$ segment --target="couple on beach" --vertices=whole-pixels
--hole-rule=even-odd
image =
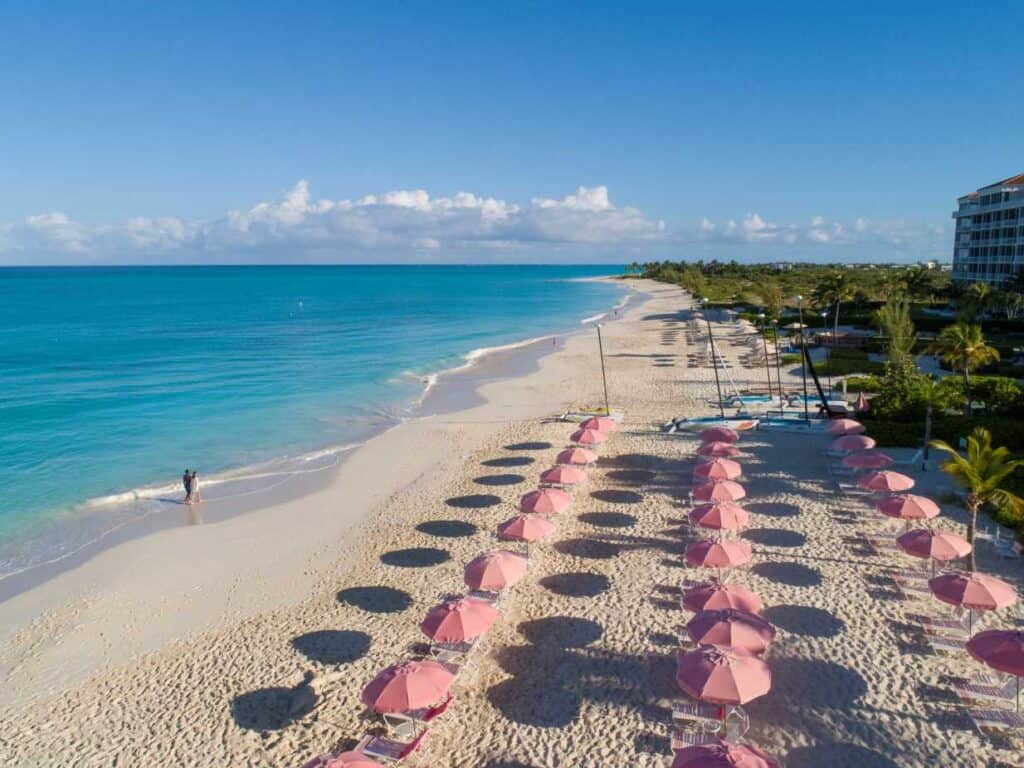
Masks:
[[[199,488],[198,473],[196,471],[186,468],[183,477],[183,484],[185,491],[185,502],[191,505],[202,500]]]

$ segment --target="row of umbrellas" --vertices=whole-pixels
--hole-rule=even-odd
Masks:
[[[498,525],[497,532],[500,539],[530,543],[549,536],[556,529],[549,517],[566,511],[572,503],[572,495],[565,490],[586,480],[584,468],[596,462],[598,456],[590,447],[604,443],[616,426],[614,420],[596,417],[587,421],[571,436],[572,446],[558,454],[557,465],[541,474],[541,487],[524,495],[520,501],[520,514]],[[443,705],[455,680],[455,671],[441,662],[426,658],[397,663],[384,669],[363,688],[361,699],[368,708],[380,714],[416,715],[415,719],[430,719],[430,708]],[[474,641],[487,633],[500,616],[494,602],[479,594],[446,601],[430,609],[418,626],[434,643],[462,643]],[[501,550],[480,555],[464,567],[464,582],[473,591],[490,594],[503,592],[523,579],[528,569],[528,556],[517,552]],[[329,758],[318,758],[311,763],[319,768],[380,768],[380,764],[358,751],[348,751]]]
[[[968,610],[972,629],[974,613],[999,610],[1018,602],[1018,595],[1013,586],[994,576],[976,572],[951,572],[934,575],[934,563],[951,562],[970,554],[971,546],[965,539],[950,532],[922,528],[907,531],[896,538],[896,545],[907,555],[932,560],[933,575],[928,582],[929,591],[940,602]],[[974,634],[966,644],[966,650],[975,659],[998,671],[1015,676],[1017,682],[1017,708],[1019,712],[1020,677],[1024,676],[1024,631],[992,629]],[[863,434],[867,430],[858,422],[847,418],[830,422],[827,432],[838,436],[830,445],[831,450],[847,453],[842,462],[849,467],[877,468],[892,465],[892,458],[874,451],[875,441]],[[906,493],[899,493],[881,498],[876,503],[876,509],[884,515],[908,521],[933,519],[940,514],[939,506],[927,497]],[[897,472],[876,471],[860,479],[857,485],[868,490],[885,492],[908,491],[914,487],[913,479]]]
[[[772,685],[770,668],[761,656],[775,637],[775,628],[760,615],[764,607],[762,599],[745,587],[717,579],[685,590],[682,601],[683,607],[695,613],[686,626],[687,636],[698,646],[696,650],[678,653],[676,682],[683,691],[698,701],[725,707],[742,705],[767,693]],[[727,537],[728,533],[738,531],[749,523],[750,514],[737,503],[747,492],[737,480],[742,477],[741,465],[733,459],[741,455],[738,447],[739,433],[727,428],[712,428],[700,433],[701,445],[696,452],[704,460],[695,467],[694,477],[699,483],[693,490],[694,499],[705,502],[691,509],[689,516],[695,526],[717,532],[718,538],[693,541],[685,548],[685,559],[689,566],[714,568],[718,573],[748,563],[753,555],[749,542]],[[721,739],[711,744],[687,747],[676,752],[671,768],[777,768],[777,764],[757,748]]]

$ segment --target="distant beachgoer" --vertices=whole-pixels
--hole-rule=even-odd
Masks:
[[[193,470],[191,474],[191,496],[192,502],[202,502],[197,471]]]
[[[190,470],[187,467],[184,471],[182,480],[185,492],[185,503],[191,503],[192,499],[193,478]]]

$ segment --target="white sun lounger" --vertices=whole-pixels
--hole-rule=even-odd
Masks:
[[[945,636],[930,634],[926,634],[926,640],[934,652],[940,654],[959,654],[966,653],[966,644],[965,640]]]
[[[967,712],[981,734],[988,731],[1018,730],[1024,727],[1024,715],[1018,712],[1002,709],[977,710],[973,709]]]
[[[974,683],[965,683],[954,686],[954,691],[961,700],[970,703],[1004,704],[1013,706],[1016,700],[1016,682],[1008,681],[1002,685],[986,685]]]

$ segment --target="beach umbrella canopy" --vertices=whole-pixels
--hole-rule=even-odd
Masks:
[[[705,478],[712,480],[734,480],[742,475],[742,468],[737,462],[724,458],[713,458],[713,459],[699,463],[694,469],[693,473],[695,477]]]
[[[826,428],[826,432],[831,435],[841,436],[844,435],[855,435],[864,433],[866,429],[862,423],[852,419],[837,419],[830,422]]]
[[[912,494],[902,494],[884,497],[876,504],[876,508],[883,514],[890,517],[906,520],[929,519],[939,516],[940,510],[937,504],[929,498]]]
[[[711,583],[697,586],[684,592],[682,604],[685,609],[695,612],[733,608],[758,614],[763,610],[764,606],[762,599],[755,593],[740,585],[732,584]]]
[[[1020,710],[1020,678],[1024,673],[1024,632],[1017,630],[987,630],[974,635],[966,644],[967,651],[974,658],[999,671],[1014,675],[1017,680],[1017,710]]]
[[[714,645],[736,647],[755,653],[762,653],[775,637],[775,630],[772,625],[756,613],[732,608],[705,610],[698,613],[686,624],[687,635],[698,645]]]
[[[870,473],[857,482],[859,487],[872,491],[894,493],[907,491],[914,487],[914,480],[906,475],[886,470]]]
[[[305,764],[302,768],[383,768],[382,764],[371,759],[361,752],[355,751],[348,751],[332,756],[325,756],[317,757]]]
[[[448,693],[454,679],[453,674],[438,662],[425,660],[398,663],[387,668],[380,673],[362,690],[362,701],[366,706],[379,713],[401,713],[430,706],[442,700]]]
[[[716,457],[731,458],[739,455],[740,451],[734,444],[722,441],[713,441],[702,444],[697,450],[697,454],[706,457]]]
[[[714,743],[705,745],[687,747],[677,751],[670,768],[779,768],[779,763],[751,744],[738,744],[721,739]]]
[[[980,573],[950,573],[937,576],[929,580],[929,589],[937,599],[951,605],[965,607],[972,611],[997,610],[1014,604],[1018,598],[1016,591],[1010,584],[996,577]]]
[[[606,432],[594,429],[587,429],[581,428],[573,433],[569,439],[573,442],[582,445],[598,445],[604,442],[608,439],[608,433]]]
[[[613,419],[606,417],[599,417],[595,416],[583,421],[580,426],[584,429],[593,429],[608,433],[613,432],[619,427]]]
[[[499,537],[506,540],[537,541],[550,535],[556,528],[554,524],[544,516],[533,514],[520,514],[498,525],[498,531]]]
[[[843,458],[842,465],[853,468],[872,469],[884,469],[895,462],[891,457],[884,453],[873,450],[864,450],[849,455]]]
[[[564,490],[553,488],[544,488],[529,492],[521,498],[520,508],[523,512],[547,515],[562,513],[572,505],[572,496]]]
[[[748,524],[750,519],[749,513],[736,503],[727,501],[700,505],[690,512],[689,517],[694,524],[706,528],[720,530],[737,530]]]
[[[947,562],[961,558],[970,553],[972,547],[965,539],[953,533],[928,529],[914,529],[899,536],[896,541],[900,549],[912,556],[942,562]]]
[[[570,486],[580,484],[586,480],[586,474],[583,470],[570,465],[564,464],[550,468],[541,474],[540,479],[542,483]]]
[[[498,616],[498,612],[490,602],[475,598],[469,597],[443,603],[432,608],[420,624],[421,630],[435,642],[460,642],[473,639],[487,632]]]
[[[738,501],[746,496],[746,491],[742,485],[734,481],[728,480],[717,482],[712,480],[696,486],[693,490],[693,495],[696,500],[713,502],[732,501]]]
[[[830,445],[830,449],[836,451],[850,452],[874,449],[877,443],[873,438],[863,435],[850,434],[841,436],[834,440]]]
[[[741,648],[706,646],[690,652],[680,652],[677,656],[677,683],[683,691],[699,700],[715,704],[728,705],[744,704],[767,693],[771,687],[771,673],[767,664],[757,656]]]
[[[726,540],[720,541],[704,540],[688,543],[685,549],[685,559],[688,564],[695,567],[730,568],[744,564],[751,559],[752,551],[750,543],[743,540]]]
[[[730,428],[724,427],[714,427],[703,430],[699,433],[699,439],[704,443],[716,442],[737,443],[740,437],[738,432]]]
[[[464,571],[464,582],[472,589],[490,592],[499,592],[512,586],[524,577],[527,571],[528,559],[519,554],[507,551],[495,551],[479,556],[466,565]]]
[[[557,464],[562,464],[582,466],[594,463],[598,460],[598,455],[592,451],[579,447],[574,447],[561,451],[556,458]]]

